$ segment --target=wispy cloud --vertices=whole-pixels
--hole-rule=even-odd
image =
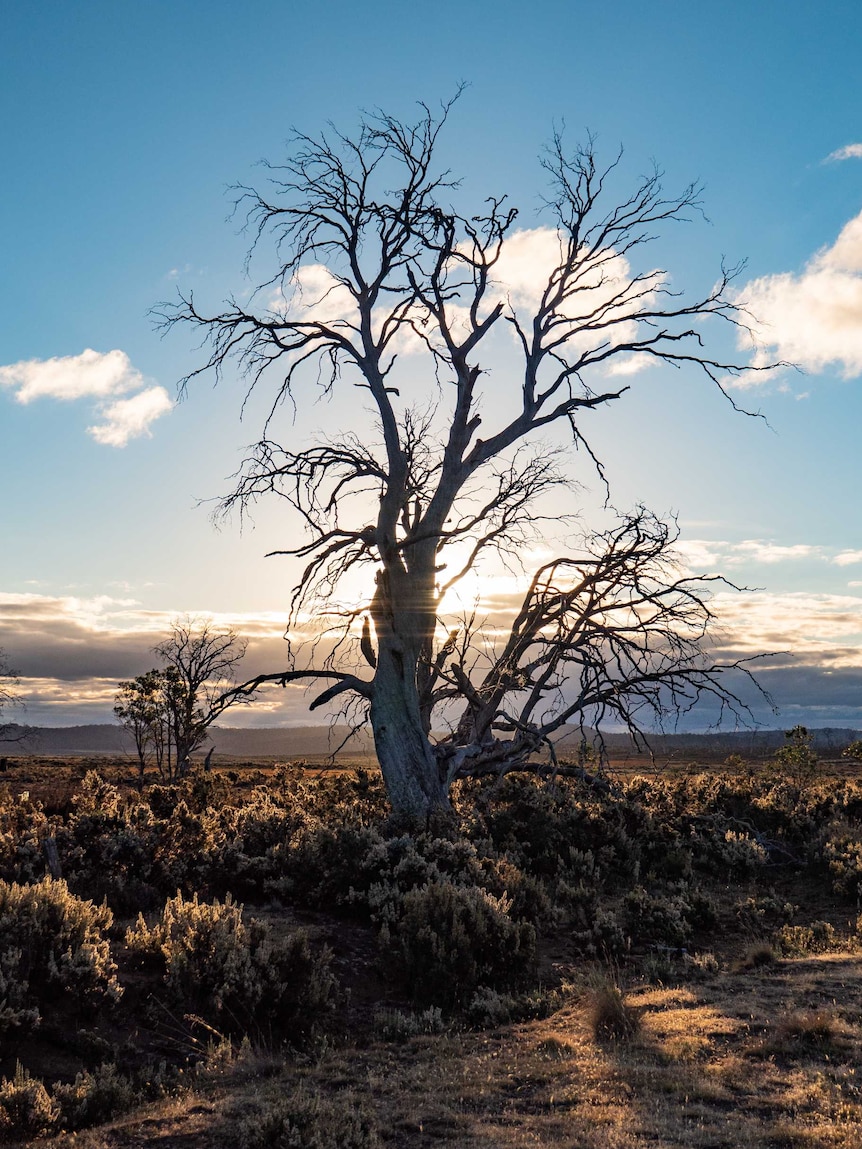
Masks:
[[[770,651],[786,651],[793,655],[795,663],[808,666],[862,668],[862,596],[799,592],[776,594],[757,592],[739,594],[720,593],[714,597],[713,606],[723,626],[722,646],[743,654],[755,654]]]
[[[842,161],[853,158],[862,158],[862,143],[853,143],[844,146],[834,151],[827,156],[825,162],[831,162]]]
[[[777,360],[793,363],[814,374],[833,368],[846,379],[862,375],[862,216],[861,212],[846,224],[833,244],[816,253],[798,275],[788,272],[756,278],[742,289],[737,300],[752,316],[751,329],[741,333],[742,345],[753,349],[752,366],[763,367]],[[755,386],[766,381],[767,376],[751,371],[730,383],[736,386]]]
[[[144,377],[132,364],[125,352],[116,349],[105,353],[86,348],[80,355],[38,360],[27,360],[0,367],[0,386],[11,388],[17,402],[26,405],[38,400],[50,399],[62,401],[96,400],[96,413],[102,421],[89,427],[88,431],[97,442],[122,448],[133,438],[151,434],[150,427],[155,420],[170,411],[174,405],[163,386],[147,386]],[[138,393],[125,398],[132,390]]]
[[[807,544],[779,544],[769,540],[753,539],[736,542],[687,539],[677,543],[674,548],[689,568],[699,571],[727,567],[737,567],[748,564],[761,564],[772,565],[780,563],[822,559],[826,557],[823,547]]]

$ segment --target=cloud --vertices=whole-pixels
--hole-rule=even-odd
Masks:
[[[636,339],[638,331],[637,323],[625,318],[633,306],[626,289],[633,279],[629,260],[610,249],[602,249],[594,260],[585,262],[578,272],[576,287],[557,309],[560,316],[571,321],[571,332],[576,333],[579,325],[585,320],[599,316],[604,324],[601,337],[614,346]],[[495,282],[504,290],[507,301],[515,312],[530,317],[537,311],[552,276],[567,258],[566,246],[567,238],[550,227],[517,230],[508,236],[492,273]],[[665,280],[663,272],[655,271],[647,274],[637,288],[635,306],[648,307],[655,299]],[[609,374],[631,375],[650,365],[651,356],[634,355],[609,363]],[[573,335],[571,346],[587,349],[596,342],[597,332],[591,331],[582,336]]]
[[[106,422],[88,427],[88,432],[98,443],[119,447],[125,447],[130,439],[145,435],[151,437],[150,424],[173,408],[174,404],[164,387],[153,386],[127,399],[121,399],[102,406],[99,413]]]
[[[754,539],[735,542],[688,539],[676,544],[674,548],[690,569],[699,570],[756,563],[770,565],[786,562],[819,559],[823,558],[823,547],[806,544],[781,545],[767,540]],[[840,561],[835,557],[834,562]]]
[[[842,551],[832,559],[833,563],[840,566],[862,563],[862,550],[856,550],[854,551]]]
[[[87,348],[80,355],[54,358],[46,360],[28,360],[0,367],[0,384],[15,388],[15,399],[25,405],[36,399],[47,398],[74,400],[86,397],[103,398],[125,393],[143,384],[143,377],[132,365],[127,355],[118,349],[103,354]]]
[[[739,654],[749,655],[771,651],[786,651],[793,655],[793,663],[824,668],[862,668],[862,596],[801,592],[778,594],[763,592],[735,594],[721,592],[713,598],[713,606],[722,626],[721,648]]]
[[[830,162],[841,161],[853,158],[862,158],[862,143],[853,143],[840,148],[829,154],[824,162]]]
[[[112,708],[119,681],[139,675],[158,663],[152,648],[168,635],[170,622],[183,611],[148,610],[133,598],[107,596],[52,596],[33,593],[0,593],[0,647],[8,652],[20,674],[25,710],[21,720],[38,725],[62,725],[114,721]],[[231,627],[250,641],[241,670],[249,677],[287,667],[287,649],[284,641],[285,615],[279,612],[229,613],[195,612],[218,628]],[[309,694],[304,684],[264,692],[251,708],[233,711],[227,725],[306,723],[321,719],[308,715]]]
[[[298,269],[290,282],[288,294],[279,287],[272,294],[268,303],[270,310],[280,317],[289,316],[295,320],[310,319],[321,323],[342,326],[349,321],[358,322],[357,304],[350,292],[328,268],[321,264],[306,264]]]
[[[861,212],[845,225],[834,244],[821,250],[812,257],[800,274],[782,273],[754,279],[741,290],[736,301],[751,314],[750,332],[741,332],[741,345],[753,349],[752,367],[764,367],[777,360],[793,363],[810,372],[820,373],[829,368],[837,370],[845,379],[862,375],[862,216]],[[730,383],[735,386],[746,387],[764,383],[766,376],[751,372]]]
[[[103,422],[89,426],[88,431],[98,443],[123,448],[133,437],[151,436],[150,425],[175,406],[162,386],[146,386],[144,376],[133,366],[125,353],[118,349],[103,353],[87,348],[80,355],[40,360],[28,360],[0,367],[0,386],[13,387],[15,399],[25,405],[39,399],[73,401],[88,398],[97,400],[96,411]],[[141,387],[137,394],[120,399]]]
[[[624,319],[633,304],[614,305],[614,301],[632,281],[632,270],[627,258],[606,248],[592,261],[579,269],[577,287],[557,310],[560,317],[571,321],[572,345],[588,349],[600,338],[614,346],[637,337],[637,323]],[[566,259],[566,238],[551,227],[515,230],[508,234],[493,268],[485,298],[486,313],[500,299],[526,322],[538,309],[550,278]],[[358,326],[357,304],[350,292],[328,268],[318,263],[301,266],[287,285],[274,289],[266,303],[274,316],[313,320],[338,328]],[[464,336],[471,330],[470,313],[471,294],[470,275],[455,255],[451,267],[453,282],[468,282],[462,290],[453,290],[447,301],[447,320],[451,330]],[[409,324],[413,323],[434,342],[434,325],[426,326],[427,312],[419,305],[403,315],[397,333],[390,344],[390,351],[404,355],[424,352],[428,346]],[[653,363],[651,356],[631,355],[608,364],[609,374],[632,375]],[[637,289],[637,304],[647,308],[664,282],[663,272],[648,273]],[[599,337],[594,330],[578,338],[577,328],[584,319],[600,313],[604,326]],[[378,306],[372,318],[375,337],[379,337],[392,309],[385,304]],[[459,250],[469,258],[473,245],[466,241]]]
[[[102,595],[87,597],[0,593],[0,642],[21,672],[21,688],[26,704],[24,721],[45,726],[113,721],[112,707],[118,681],[140,674],[156,663],[152,647],[166,635],[170,621],[179,611],[147,610],[133,599]],[[723,628],[713,648],[720,658],[756,655],[768,651],[790,651],[792,656],[770,659],[754,666],[783,709],[781,719],[819,724],[862,723],[862,596],[796,593],[719,593],[712,602]],[[232,626],[251,641],[241,671],[250,677],[286,666],[283,615],[275,612],[220,614],[199,612],[218,626]],[[224,725],[291,725],[320,720],[306,710],[314,691],[300,685],[264,691],[253,706],[232,711]],[[511,582],[502,579],[481,602],[492,631],[509,620],[520,596]]]

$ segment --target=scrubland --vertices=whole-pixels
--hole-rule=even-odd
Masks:
[[[734,761],[720,767],[594,777],[516,777],[461,784],[452,816],[418,827],[393,821],[380,783],[370,770],[322,771],[301,764],[195,772],[176,785],[152,781],[138,790],[129,766],[20,762],[9,771],[0,809],[0,1139],[92,1148],[151,1145],[346,1149],[443,1144],[490,1149],[671,1146],[856,1147],[862,1145],[862,780],[807,763]]]

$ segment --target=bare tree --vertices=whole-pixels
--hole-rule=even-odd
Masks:
[[[663,224],[688,218],[700,208],[697,185],[667,198],[656,170],[622,199],[608,192],[616,162],[602,170],[590,142],[570,155],[556,135],[542,162],[552,187],[546,206],[552,256],[541,285],[528,302],[507,283],[507,254],[525,239],[505,198],[490,198],[475,216],[449,206],[461,193],[434,158],[451,103],[438,116],[425,106],[414,124],[380,113],[364,116],[358,134],[296,135],[291,158],[274,168],[268,191],[240,188],[238,203],[255,235],[251,259],[266,236],[274,240],[278,267],[246,305],[230,300],[218,314],[203,313],[190,295],[160,311],[166,325],[190,324],[203,333],[210,355],[187,379],[237,362],[252,391],[272,381],[270,416],[223,508],[244,511],[261,496],[279,495],[300,517],[308,536],[280,552],[305,560],[291,603],[290,626],[324,606],[333,616],[344,577],[364,566],[375,573],[367,603],[341,611],[342,632],[322,662],[289,663],[237,689],[249,696],[266,682],[319,681],[327,685],[311,708],[339,699],[368,714],[391,803],[401,812],[420,816],[448,804],[448,786],[459,775],[520,767],[566,723],[614,717],[631,729],[705,693],[740,710],[718,667],[701,655],[699,643],[710,617],[705,586],[669,572],[667,526],[640,510],[577,556],[561,556],[535,574],[509,634],[491,650],[476,621],[441,619],[443,596],[491,550],[511,558],[540,521],[541,497],[569,482],[562,453],[539,438],[559,430],[593,457],[582,428],[582,415],[620,399],[629,386],[607,368],[646,359],[701,372],[718,387],[743,368],[705,351],[705,321],[742,322],[728,290],[733,273],[723,268],[711,290],[690,300],[669,290],[664,272],[630,264]],[[269,432],[280,405],[297,400],[310,371],[327,396],[350,384],[368,392],[377,428],[373,438],[349,432],[298,449],[281,446]],[[481,384],[492,347],[508,327],[509,392]],[[436,396],[413,367],[421,351],[436,376]],[[435,737],[440,714],[463,708],[448,737]],[[409,350],[410,371],[395,361]]]
[[[32,728],[15,723],[3,721],[3,714],[10,708],[22,707],[23,703],[18,690],[19,682],[17,672],[10,666],[5,651],[0,647],[0,742],[21,742],[32,736],[33,732]]]
[[[170,636],[154,648],[165,664],[162,674],[161,695],[169,733],[167,759],[169,775],[171,771],[171,742],[174,750],[174,773],[181,774],[187,770],[191,756],[206,740],[210,727],[228,707],[244,699],[243,695],[230,690],[236,679],[236,670],[246,652],[247,641],[230,628],[216,628],[205,620],[183,617],[172,622]]]

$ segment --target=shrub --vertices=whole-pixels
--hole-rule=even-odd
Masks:
[[[55,1127],[60,1109],[40,1080],[32,1078],[19,1062],[11,1081],[4,1077],[0,1083],[0,1132],[6,1140],[37,1137],[49,1132]]]
[[[812,746],[813,739],[806,727],[798,725],[785,733],[786,744],[774,753],[774,761],[777,769],[800,788],[811,783],[816,775],[818,762],[817,755]]]
[[[416,1036],[438,1034],[445,1028],[442,1013],[438,1006],[431,1006],[421,1012],[406,1012],[395,1009],[379,1009],[375,1011],[373,1019],[374,1030],[383,1039],[393,1041],[404,1041]]]
[[[380,1143],[371,1119],[359,1104],[346,1097],[333,1098],[318,1092],[311,1094],[300,1087],[274,1101],[260,1100],[251,1104],[229,1130],[229,1139],[225,1142],[233,1149],[375,1149]]]
[[[448,882],[433,882],[422,888],[408,892],[403,899],[403,914],[394,931],[393,956],[400,973],[418,1001],[446,1006],[463,1003],[478,987],[509,988],[521,985],[529,979],[535,964],[536,934],[530,923],[513,921],[507,914],[507,903],[476,887],[458,887]]]
[[[773,936],[773,944],[780,954],[788,956],[803,956],[810,953],[828,952],[843,948],[847,944],[840,937],[834,927],[827,921],[815,921],[809,926],[797,926],[783,925]]]
[[[481,1027],[495,1027],[513,1022],[548,1017],[560,1007],[564,998],[559,990],[549,990],[538,989],[531,992],[516,994],[501,993],[484,985],[476,991],[466,1006],[465,1013],[472,1024]]]
[[[196,896],[187,902],[180,893],[166,903],[161,921],[149,928],[141,915],[136,927],[127,931],[126,941],[131,950],[162,965],[169,997],[186,1011],[199,1012],[208,1020],[231,1031],[270,1027],[293,1039],[304,1034],[332,1002],[336,982],[329,969],[331,956],[328,950],[312,951],[305,931],[296,931],[284,940],[275,941],[268,926],[254,919],[244,922],[242,908],[228,895],[224,902],[203,903]]]
[[[0,791],[0,879],[22,883],[36,881],[44,875],[46,867],[42,844],[48,831],[48,821],[40,805],[32,802],[26,793],[15,797],[5,785]]]
[[[844,827],[833,831],[824,845],[824,857],[827,862],[835,892],[858,902],[862,897],[862,833],[859,828]]]
[[[92,1073],[80,1072],[72,1083],[54,1085],[53,1096],[59,1110],[59,1122],[64,1129],[76,1130],[107,1121],[130,1109],[139,1099],[139,1095],[129,1079],[118,1074],[115,1064],[103,1064]]]
[[[798,907],[777,897],[773,891],[766,895],[752,896],[738,901],[733,907],[739,927],[743,932],[756,935],[766,933],[778,926],[788,924],[796,912]]]
[[[106,1000],[118,1000],[121,992],[105,932],[112,924],[112,912],[104,905],[98,907],[71,894],[64,880],[46,879],[31,885],[0,882],[0,996],[6,1003],[0,1018],[0,1029],[35,1023],[40,1005],[53,1004],[63,995],[78,1003],[96,1005]]]
[[[626,895],[623,902],[621,927],[635,944],[644,943],[662,944],[673,947],[684,947],[690,940],[693,932],[692,907],[682,896],[653,896],[641,887],[637,887]]]

